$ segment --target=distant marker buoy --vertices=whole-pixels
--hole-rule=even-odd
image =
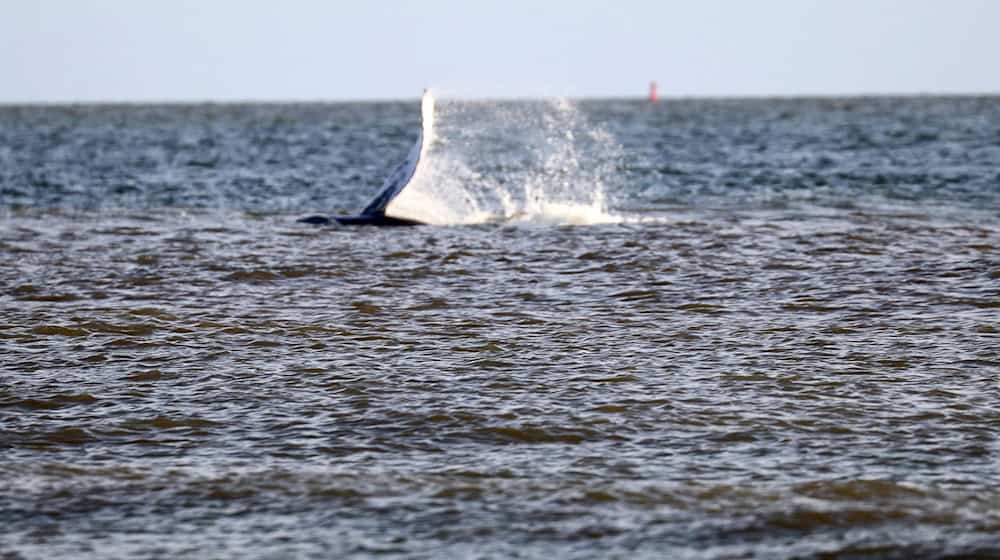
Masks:
[[[649,103],[656,103],[658,100],[657,81],[651,81],[649,88]]]

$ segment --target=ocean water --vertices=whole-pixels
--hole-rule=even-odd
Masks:
[[[393,103],[0,107],[0,558],[1000,558],[1000,97],[745,100],[574,100],[438,102],[437,134],[412,192],[435,225],[406,228],[313,227],[295,222],[301,215],[357,212],[413,142],[419,121],[416,100]]]

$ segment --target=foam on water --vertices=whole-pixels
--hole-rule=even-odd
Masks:
[[[564,98],[531,103],[477,102],[449,102],[438,105],[439,110],[428,114],[426,102],[424,108],[424,148],[419,166],[411,184],[393,203],[396,212],[428,223],[441,225],[501,222],[581,225],[619,222],[625,219],[608,212],[606,188],[623,151],[614,138],[603,129],[588,122],[571,102]]]

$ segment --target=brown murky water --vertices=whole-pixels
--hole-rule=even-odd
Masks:
[[[1000,180],[1000,103],[987,100],[903,100],[903,109],[875,100],[847,109],[824,102],[689,102],[651,114],[644,105],[614,102],[584,104],[584,114],[605,126],[623,148],[604,187],[620,223],[575,226],[526,221],[395,229],[309,228],[293,221],[327,195],[342,209],[366,194],[325,194],[319,178],[334,169],[361,176],[407,142],[408,107],[373,105],[324,107],[0,109],[5,204],[0,233],[0,552],[3,558],[102,557],[624,557],[726,558],[985,557],[1000,555]],[[181,166],[187,145],[161,146],[164,137],[185,135],[199,118],[205,123],[188,143],[217,142],[218,164]],[[271,139],[272,163],[257,159],[249,116],[262,113],[279,124]],[[337,159],[338,146],[374,126],[380,143],[353,165]],[[267,181],[293,175],[316,193],[276,203]],[[889,134],[914,114],[929,119],[923,139]],[[853,126],[875,140],[846,145],[838,134]],[[92,145],[91,160],[66,147],[66,142]],[[131,177],[136,190],[115,192],[122,175]],[[225,164],[243,157],[255,163],[238,171]],[[311,156],[297,146],[325,139]],[[358,113],[366,125],[336,115]]]

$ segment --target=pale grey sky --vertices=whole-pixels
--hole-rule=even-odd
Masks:
[[[712,96],[901,93],[1000,93],[1000,1],[990,0],[426,0],[421,2],[397,0],[0,0],[0,102],[199,100],[310,100],[414,98],[424,86],[434,86],[447,95],[467,97],[588,96],[643,96],[651,79],[657,79],[664,96]]]

